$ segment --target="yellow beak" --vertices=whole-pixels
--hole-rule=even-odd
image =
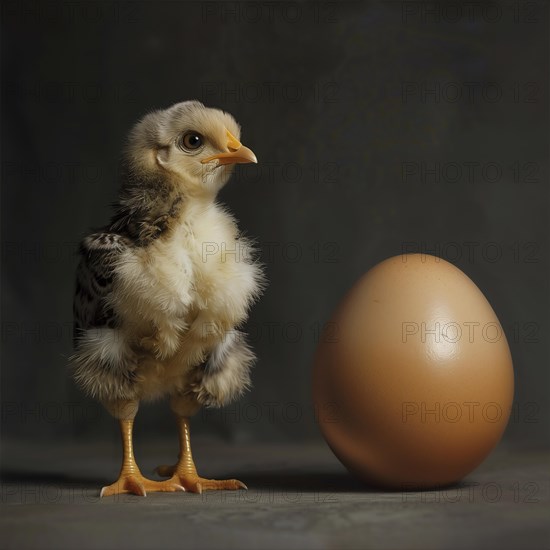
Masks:
[[[252,150],[243,145],[226,129],[227,145],[229,152],[216,154],[202,160],[201,163],[207,163],[218,159],[220,165],[242,163],[257,163],[257,159]]]

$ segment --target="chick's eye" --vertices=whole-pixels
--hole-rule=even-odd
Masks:
[[[203,137],[199,134],[195,132],[187,132],[183,137],[181,142],[183,147],[188,150],[195,150],[201,147],[203,143]]]

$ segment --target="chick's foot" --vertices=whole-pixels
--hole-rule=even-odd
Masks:
[[[156,468],[156,472],[163,477],[171,477],[168,481],[183,486],[186,491],[200,494],[204,491],[209,490],[238,490],[242,489],[247,490],[247,486],[242,482],[236,479],[219,480],[204,478],[195,473],[178,470],[176,465],[170,466],[164,465]]]
[[[99,497],[111,496],[121,494],[132,494],[140,496],[147,496],[147,492],[166,492],[185,491],[185,488],[176,480],[156,481],[145,478],[140,473],[133,472],[131,473],[122,473],[117,481],[110,485],[103,487]]]
[[[247,490],[247,486],[239,480],[235,479],[220,480],[203,478],[195,474],[175,474],[169,481],[175,483],[179,483],[184,487],[186,491],[194,493],[202,494],[203,491],[212,490],[237,490],[242,489]]]

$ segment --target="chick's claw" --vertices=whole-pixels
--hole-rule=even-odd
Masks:
[[[103,487],[100,494],[100,498],[122,494],[133,494],[139,496],[147,496],[147,492],[168,492],[185,491],[185,488],[179,483],[171,479],[166,481],[155,481],[147,479],[140,474],[133,473],[121,475],[119,479],[111,485]]]

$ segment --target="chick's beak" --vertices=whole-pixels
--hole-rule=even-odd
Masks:
[[[252,150],[242,144],[226,129],[227,145],[229,152],[221,153],[211,156],[200,161],[204,164],[217,159],[220,165],[243,163],[257,163],[257,159]]]

